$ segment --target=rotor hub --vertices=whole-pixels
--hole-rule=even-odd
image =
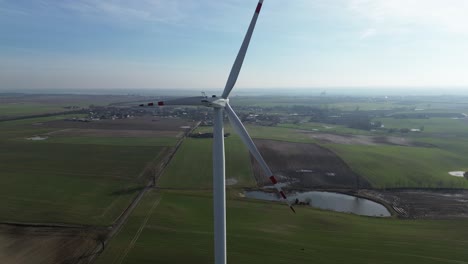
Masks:
[[[212,96],[213,97],[209,97],[203,100],[202,101],[203,104],[208,107],[219,108],[224,108],[229,101],[229,99],[220,97]]]

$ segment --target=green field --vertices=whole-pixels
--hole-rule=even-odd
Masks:
[[[68,117],[75,117],[80,115],[58,115],[60,116],[55,116],[35,118],[24,119],[12,121],[0,122],[0,142],[9,140],[14,139],[22,139],[36,135],[49,132],[56,130],[52,128],[45,127],[39,124],[44,122],[56,120],[61,120]]]
[[[62,107],[66,105],[60,104],[61,105],[51,104],[47,104],[33,103],[27,102],[29,103],[24,103],[4,104],[0,105],[0,116],[10,116],[8,117],[14,116],[33,115],[46,113],[57,112],[64,112],[68,110]]]
[[[0,151],[0,170],[3,174],[0,179],[2,191],[0,195],[1,221],[44,222],[58,222],[88,224],[109,224],[118,216],[136,194],[137,190],[128,192],[125,190],[144,186],[147,180],[138,176],[149,162],[156,162],[162,147],[149,147],[61,144],[47,144],[3,142]]]
[[[285,205],[239,198],[237,194],[242,191],[234,186],[228,190],[227,213],[228,263],[426,263],[467,263],[468,253],[464,249],[468,243],[468,222],[464,220],[441,220],[437,221],[421,220],[401,220],[394,218],[372,218],[302,207],[297,208],[298,214],[292,214]],[[211,139],[191,139],[185,141],[160,180],[160,186],[176,188],[188,188],[193,190],[154,190],[147,193],[122,230],[112,240],[105,251],[97,260],[98,264],[116,263],[213,263],[213,248],[211,180]],[[349,153],[359,153],[358,159],[362,154],[365,165],[365,159],[387,161],[391,158],[400,157],[393,172],[402,174],[402,169],[406,167],[410,157],[423,155],[418,163],[417,168],[428,171],[427,164],[442,162],[442,166],[449,166],[456,162],[462,162],[462,158],[446,150],[433,148],[429,154],[422,148],[379,146],[373,149],[368,146],[349,146]],[[407,173],[400,177],[385,179],[392,182],[404,179],[410,184],[409,179],[418,183],[418,176],[414,179]],[[236,138],[231,136],[226,141],[226,150],[236,146]],[[253,135],[259,131],[265,132],[272,128],[249,128]],[[234,173],[228,167],[227,178]],[[241,150],[235,155],[245,155]],[[449,182],[456,177],[448,177]],[[231,163],[227,157],[227,166]]]
[[[375,121],[381,121],[385,128],[394,128],[398,129],[405,128],[411,129],[412,128],[418,129],[424,126],[423,134],[436,134],[449,135],[468,136],[468,121],[466,120],[443,118],[416,119],[406,119],[384,118],[379,119],[375,119]]]
[[[256,187],[248,151],[230,126],[226,124],[226,129],[231,135],[225,139],[226,161],[226,179],[235,183],[227,187],[228,263],[464,263],[468,263],[468,220],[407,220],[365,217],[298,206],[294,215],[284,204],[245,199],[238,196],[246,187]],[[147,138],[52,136],[44,141],[30,141],[25,138],[57,130],[38,124],[46,121],[62,119],[66,116],[55,116],[0,123],[0,197],[1,221],[85,224],[103,226],[109,225],[120,215],[149,179],[145,169],[158,163],[168,148],[176,144],[178,138]],[[110,242],[95,263],[213,263],[212,176],[212,139],[186,138],[157,183],[158,189],[153,189],[146,193],[123,227]],[[447,175],[449,171],[468,170],[468,123],[458,120],[437,118],[425,119],[399,119],[381,118],[386,128],[425,128],[422,133],[397,134],[420,142],[429,143],[432,147],[409,147],[382,145],[372,146],[358,145],[320,144],[334,151],[356,172],[369,180],[375,188],[401,187],[468,188],[468,180]],[[307,143],[319,143],[307,134],[311,132],[370,135],[374,133],[332,125],[309,123],[295,125],[290,123],[272,127],[248,125],[247,129],[253,138],[258,138]],[[339,103],[324,103],[317,100],[312,103],[319,108],[338,108],[353,110],[358,106],[362,110],[412,106],[414,104]],[[264,106],[291,105],[292,101],[308,106],[308,99],[287,98],[271,99],[257,103]],[[32,104],[21,111],[10,107],[10,115],[41,111],[40,106]],[[198,132],[210,132],[212,127],[201,127]],[[255,100],[242,100],[241,105],[250,105]]]
[[[245,125],[246,128],[249,134],[252,138],[256,138],[276,140],[286,141],[293,142],[301,142],[308,143],[315,141],[304,132],[308,131],[303,131],[293,128],[277,126],[267,126],[249,125]],[[230,133],[236,135],[236,132],[232,128],[229,123],[225,122],[225,133]],[[199,127],[196,132],[200,132],[204,133],[208,132],[212,132],[212,127]]]
[[[63,112],[78,110],[82,108],[87,108],[91,105],[98,106],[103,106],[111,103],[134,99],[123,96],[86,95],[54,94],[19,94],[15,95],[9,94],[4,94],[0,93],[0,101],[2,102],[0,105],[0,118],[9,117],[13,117],[34,115]],[[71,106],[78,107],[74,109],[66,108]]]
[[[201,139],[187,138],[177,152],[172,161],[167,168],[164,175],[159,182],[159,186],[166,188],[211,188],[212,184],[212,139]],[[237,181],[236,186],[250,187],[256,185],[250,163],[250,157],[248,151],[243,145],[239,137],[233,135],[225,139],[226,171],[226,179],[234,179]]]
[[[354,171],[368,179],[374,187],[380,188],[401,187],[419,187],[442,188],[468,188],[468,183],[467,179],[450,176],[447,172],[468,169],[468,165],[465,157],[442,149],[434,148],[407,147],[397,146],[373,146],[349,145],[327,144],[326,146],[338,154]]]
[[[123,146],[174,146],[179,139],[175,137],[163,137],[147,138],[125,137],[78,137],[58,136],[54,136],[46,140],[40,141],[35,141],[34,144],[47,144],[51,143],[70,144],[83,144],[100,145]],[[18,141],[29,141],[28,139],[22,138]]]
[[[176,143],[177,138],[136,138],[52,137],[42,141],[32,141],[25,138],[55,130],[36,124],[52,120],[62,119],[66,116],[56,116],[4,122],[0,122],[0,164],[1,178],[0,207],[2,211],[0,221],[67,223],[97,225],[109,225],[119,216],[139,190],[149,180],[145,170],[149,164],[157,164],[162,156],[162,151]]]
[[[465,249],[468,244],[468,221],[403,221],[391,218],[385,219],[363,217],[299,207],[297,214],[292,214],[286,206],[274,203],[239,200],[227,200],[227,242],[229,263],[425,263],[466,263],[468,253]],[[146,195],[123,229],[111,242],[106,250],[97,260],[97,264],[122,263],[213,263],[212,198],[205,192],[170,192],[166,191],[159,193],[153,191]]]

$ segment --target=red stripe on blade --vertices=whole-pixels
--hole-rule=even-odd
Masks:
[[[287,199],[283,191],[280,191],[280,195],[285,199]]]
[[[154,103],[148,103],[148,106],[154,106]]]
[[[276,185],[277,181],[274,176],[270,176],[269,178],[274,185],[275,183]]]
[[[163,101],[159,101],[158,104],[158,106],[163,106],[164,104],[164,102]]]
[[[257,13],[257,15],[260,11],[262,6],[262,3],[258,3],[258,4],[256,8],[255,13]]]

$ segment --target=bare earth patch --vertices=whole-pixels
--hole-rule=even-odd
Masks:
[[[38,227],[25,227],[2,225],[0,227],[0,263],[30,264],[41,263],[59,264],[60,263],[88,263],[89,258],[91,257],[99,243],[96,238],[96,234],[92,232],[77,229]]]
[[[468,190],[387,190],[383,191],[371,190],[363,190],[358,193],[360,194],[384,202],[392,207],[399,216],[405,218],[430,219],[443,219],[464,218],[468,218]]]
[[[430,147],[433,145],[413,141],[407,138],[402,137],[388,136],[378,136],[356,135],[349,135],[333,134],[325,133],[307,132],[303,132],[309,135],[309,137],[318,140],[323,143],[345,144],[356,145],[388,145],[409,146],[426,147]]]
[[[297,143],[269,140],[262,140],[256,139],[255,143],[268,164],[280,182],[284,184],[288,187],[300,189],[307,188],[355,188],[358,186],[362,188],[370,187],[369,182],[352,171],[346,163],[333,152],[325,148],[315,144]],[[269,179],[265,176],[258,163],[251,157],[255,177],[259,186],[271,185]]]

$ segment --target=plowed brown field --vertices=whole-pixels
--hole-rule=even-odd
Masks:
[[[325,148],[315,144],[296,143],[270,140],[262,140],[256,139],[255,143],[273,172],[278,178],[279,182],[289,182],[288,187],[295,188],[367,188],[371,186],[365,179],[353,172],[347,164],[333,152]],[[269,179],[264,174],[259,165],[252,157],[254,175],[259,186],[270,185]]]

